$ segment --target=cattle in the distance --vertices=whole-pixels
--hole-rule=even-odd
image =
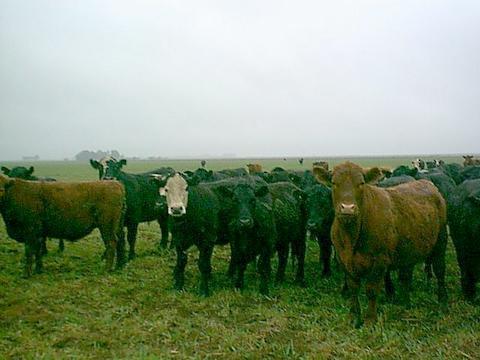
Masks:
[[[390,270],[398,270],[401,287],[400,300],[406,304],[410,303],[409,293],[411,286],[414,265],[419,262],[428,261],[432,263],[438,285],[438,299],[442,306],[446,306],[447,296],[445,285],[445,252],[447,240],[446,220],[446,206],[445,201],[437,189],[431,182],[424,180],[415,181],[384,189],[369,184],[375,183],[381,175],[379,168],[373,168],[366,172],[360,166],[349,162],[334,167],[333,176],[320,169],[313,169],[318,181],[333,183],[332,194],[335,216],[331,232],[332,240],[339,258],[345,270],[351,298],[351,313],[356,326],[362,323],[360,305],[358,298],[361,280],[366,280],[366,293],[368,301],[368,307],[365,318],[366,323],[374,323],[377,318],[377,298],[386,276]],[[392,293],[393,287],[387,286],[386,293]]]
[[[177,259],[174,271],[174,287],[179,290],[184,288],[185,269],[188,257],[187,250],[194,244],[199,250],[198,266],[201,274],[200,293],[205,296],[209,295],[209,289],[208,282],[211,276],[211,259],[214,246],[218,239],[219,215],[220,205],[216,194],[210,189],[206,183],[189,183],[179,172],[166,181],[165,186],[161,188],[161,194],[166,197],[168,209],[170,227],[172,234],[172,242],[176,248]]]
[[[278,255],[278,266],[276,276],[276,282],[280,283],[284,281],[286,267],[290,250],[291,248],[292,257],[296,258],[297,269],[296,271],[295,282],[301,286],[305,286],[304,275],[304,269],[306,245],[306,221],[305,194],[301,189],[289,182],[280,182],[268,185],[268,189],[272,197],[273,205],[273,212],[275,221],[277,236],[275,244]]]
[[[476,165],[480,165],[480,158],[476,157],[475,157],[472,155],[467,155],[463,156],[464,161],[463,166],[464,164],[464,167]]]
[[[475,180],[467,180],[457,187],[451,195],[448,208],[448,212],[450,232],[455,248],[458,262],[461,274],[461,286],[463,294],[467,300],[472,301],[475,299],[476,289],[476,284],[480,279],[480,179]]]
[[[271,258],[276,239],[276,229],[272,206],[272,199],[267,184],[262,179],[253,177],[240,177],[215,182],[208,184],[220,199],[220,225],[222,234],[227,237],[231,245],[231,265],[228,273],[235,276],[235,287],[241,290],[244,286],[244,273],[248,264],[258,258],[257,268],[260,275],[260,284],[259,288],[261,294],[268,295],[269,289],[269,280],[271,272]]]
[[[124,158],[118,161],[110,159],[106,163],[104,170],[102,179],[115,179],[119,181],[124,185],[126,192],[126,201],[127,207],[125,217],[125,226],[127,229],[127,238],[129,245],[129,259],[135,258],[135,245],[138,229],[138,225],[143,222],[157,220],[160,226],[161,232],[161,236],[160,247],[165,248],[168,243],[168,216],[166,206],[163,199],[159,196],[158,191],[160,186],[157,177],[161,179],[165,178],[174,173],[173,169],[169,168],[161,168],[153,171],[140,174],[125,173],[121,168],[128,163]]]
[[[107,270],[112,270],[115,257],[115,252],[117,248],[117,266],[121,267],[124,262],[123,246],[122,239],[118,236],[123,224],[123,218],[125,210],[125,191],[122,185],[117,181],[93,182],[36,182],[10,178],[0,175],[0,211],[6,225],[8,235],[17,241],[25,244],[25,253],[26,259],[24,273],[26,277],[31,276],[32,272],[33,259],[35,258],[35,269],[37,273],[42,271],[42,243],[44,238],[50,237],[75,241],[91,233],[93,229],[99,229],[106,248],[105,256]]]
[[[393,176],[382,180],[378,182],[378,186],[383,188],[390,187],[394,186],[413,181],[415,181],[415,178],[411,176],[407,175],[400,175],[398,176]]]
[[[249,174],[247,170],[244,168],[237,168],[235,169],[223,169],[218,171],[218,173],[226,175],[229,177],[239,177],[246,176]]]
[[[300,158],[298,161],[300,165],[303,165],[304,161],[304,158]]]
[[[419,172],[424,172],[428,171],[427,166],[425,161],[419,158],[418,158],[412,161],[413,168],[414,167]]]
[[[320,167],[327,171],[329,171],[329,165],[327,161],[316,161],[312,163],[314,164],[313,165],[314,169],[316,167]]]
[[[205,168],[206,164],[206,160],[201,160],[200,164],[201,162],[201,167],[204,168]]]
[[[225,179],[230,177],[230,176],[223,173],[217,171],[207,170],[203,168],[199,168],[194,171],[187,171],[183,172],[184,177],[188,178],[188,179],[197,183],[200,182],[211,182]]]
[[[470,165],[465,167],[460,171],[460,175],[463,181],[468,180],[480,179],[480,166],[472,165]]]

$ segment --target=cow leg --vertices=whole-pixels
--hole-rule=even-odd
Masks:
[[[470,302],[473,302],[475,298],[476,292],[475,280],[474,277],[469,270],[470,269],[462,269],[461,267],[461,285],[463,294],[466,300]]]
[[[425,266],[424,270],[426,275],[427,282],[430,282],[433,276],[432,267],[432,259],[430,256],[425,262]]]
[[[176,247],[177,259],[176,265],[174,271],[174,285],[175,289],[180,290],[182,290],[184,286],[184,273],[188,258],[186,252],[182,247],[178,246]]]
[[[42,253],[43,255],[47,255],[48,253],[48,249],[46,243],[47,239],[45,236],[43,239],[42,237],[42,242],[41,247]]]
[[[319,239],[320,255],[320,261],[323,265],[322,273],[322,277],[325,278],[330,277],[331,274],[330,261],[332,250],[332,246],[331,242],[329,238],[324,237]]]
[[[116,269],[120,269],[124,267],[126,263],[125,246],[125,233],[122,225],[119,230],[118,232],[117,239],[117,246],[116,250],[117,254],[117,258]]]
[[[35,253],[35,247],[34,242],[30,241],[31,240],[26,240],[25,243],[25,260],[24,277],[27,278],[31,276],[32,274],[33,257]]]
[[[127,238],[129,245],[129,254],[128,259],[130,260],[134,259],[136,255],[135,252],[135,245],[138,229],[138,223],[133,223],[135,224],[128,224],[127,227]]]
[[[236,261],[235,267],[237,271],[237,276],[235,284],[235,287],[238,289],[243,289],[244,285],[244,274],[247,265],[245,261],[243,259],[237,262]]]
[[[407,307],[407,308],[410,307],[410,294],[411,286],[413,275],[413,266],[410,266],[399,269],[400,293],[400,303]]]
[[[42,262],[43,250],[44,238],[38,238],[36,242],[35,243],[35,250],[34,248],[35,256],[35,273],[39,274],[40,273],[42,272],[43,266]]]
[[[161,233],[161,238],[159,244],[159,248],[164,249],[166,249],[168,245],[169,232],[168,229],[168,217],[164,217],[162,216],[157,220],[160,227]],[[173,241],[170,245],[170,248],[173,248]]]
[[[228,269],[227,274],[228,277],[233,278],[235,274],[236,268],[236,258],[234,248],[231,243],[230,245],[231,251],[231,255]]]
[[[198,264],[201,274],[200,291],[201,295],[205,296],[209,296],[209,291],[208,282],[211,276],[211,258],[213,250],[213,246],[207,246],[205,245],[199,249],[200,251]]]
[[[365,317],[365,322],[368,326],[374,324],[377,320],[377,299],[381,289],[383,281],[386,275],[382,274],[378,274],[375,278],[369,280],[366,284],[366,294],[368,301],[368,306]]]
[[[279,244],[277,244],[278,260],[279,258],[278,265],[276,276],[276,282],[281,284],[284,280],[285,276],[285,272],[288,260],[289,250],[288,243],[286,244],[279,239]]]
[[[437,294],[439,303],[444,307],[446,307],[448,298],[447,295],[445,283],[445,254],[447,242],[447,230],[445,226],[440,232],[438,239],[433,252],[432,261],[433,271],[437,279]]]
[[[392,280],[391,275],[391,271],[387,271],[385,275],[385,290],[387,301],[391,302],[392,301],[393,301],[395,293],[395,289]]]
[[[260,255],[258,263],[258,269],[260,273],[260,283],[259,290],[262,295],[268,295],[269,293],[269,282],[271,270],[271,263],[270,254],[266,252],[265,252]]]
[[[63,253],[65,248],[64,241],[63,239],[59,239],[59,252]]]
[[[109,227],[107,228],[99,228],[101,236],[106,248],[105,252],[106,266],[106,271],[112,271],[114,262],[117,243],[117,235],[114,230]]]
[[[360,281],[347,274],[346,279],[347,284],[350,294],[350,299],[351,303],[350,314],[351,320],[355,327],[358,328],[362,325],[360,304],[358,298],[360,286]]]
[[[298,243],[297,248],[296,255],[298,260],[296,261],[298,262],[297,267],[296,280],[295,278],[296,283],[303,287],[306,286],[304,278],[304,273],[305,257],[306,247],[305,236],[298,238],[297,245]]]

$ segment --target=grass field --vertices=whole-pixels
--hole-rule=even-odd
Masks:
[[[213,259],[212,297],[204,298],[198,296],[199,273],[196,264],[198,253],[194,248],[190,249],[185,292],[172,290],[172,272],[175,261],[174,251],[159,251],[157,247],[160,235],[157,223],[141,224],[137,241],[137,257],[121,271],[105,274],[100,258],[104,248],[97,231],[76,243],[67,243],[64,254],[57,253],[57,240],[48,240],[49,253],[44,260],[44,273],[28,279],[21,278],[24,246],[8,238],[4,224],[0,220],[0,358],[77,358],[81,359],[130,358],[150,359],[161,358],[399,358],[480,359],[480,306],[463,302],[459,287],[459,273],[451,240],[447,252],[447,287],[449,294],[449,313],[440,313],[435,294],[435,283],[428,284],[419,265],[415,271],[411,310],[398,305],[381,302],[379,323],[371,328],[353,329],[348,320],[349,305],[339,294],[343,278],[336,267],[332,279],[321,279],[318,261],[319,251],[316,242],[308,241],[306,265],[306,289],[293,285],[293,269],[288,265],[286,285],[271,285],[271,297],[258,295],[258,281],[253,266],[247,269],[244,292],[235,291],[226,275],[229,256],[229,247],[215,249]],[[66,180],[82,180],[95,179],[97,173],[87,164],[72,162],[37,162],[36,174]],[[125,170],[134,172],[168,165],[180,170],[197,168],[198,161],[170,161],[157,162],[132,162]],[[410,163],[411,158],[359,158],[353,160],[365,166],[393,166]],[[256,160],[267,169],[277,166],[301,168],[296,160]],[[212,169],[243,166],[248,160],[219,161],[209,160],[206,166]],[[362,296],[362,310],[366,309],[366,299]],[[302,167],[309,168],[311,163],[309,158]],[[445,160],[461,162],[461,157]],[[331,165],[343,159],[333,159]],[[7,166],[16,165],[12,163],[1,163]]]

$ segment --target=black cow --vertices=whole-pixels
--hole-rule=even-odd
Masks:
[[[450,197],[448,205],[448,212],[450,231],[452,239],[454,244],[461,273],[461,285],[464,296],[469,300],[474,300],[476,291],[476,284],[480,279],[480,179],[468,180],[458,186]]]
[[[273,211],[277,233],[276,248],[278,254],[279,262],[276,277],[276,282],[283,282],[290,248],[292,249],[292,255],[297,259],[297,269],[295,281],[304,287],[304,268],[306,244],[306,212],[303,191],[296,186],[288,182],[277,182],[279,183],[269,184],[268,188],[273,200]]]
[[[466,166],[465,168],[461,170],[460,174],[462,178],[462,180],[470,180],[479,179],[480,177],[480,166]]]
[[[415,181],[415,178],[411,176],[407,175],[400,175],[396,176],[393,176],[389,178],[384,179],[378,182],[377,186],[385,188],[390,187],[409,182],[414,181]]]
[[[12,178],[18,178],[26,180],[35,181],[56,181],[56,179],[55,178],[47,177],[38,177],[34,175],[33,176],[34,169],[33,165],[28,168],[21,166],[14,167],[10,169],[2,165],[1,169],[4,174]]]
[[[125,218],[125,225],[127,228],[127,237],[129,245],[129,259],[135,258],[135,245],[138,228],[139,223],[148,221],[157,220],[160,226],[162,235],[160,246],[164,248],[168,245],[168,216],[166,206],[163,199],[159,194],[159,183],[152,172],[148,172],[140,174],[134,174],[123,172],[122,167],[128,162],[124,159],[119,161],[113,160],[108,160],[104,169],[103,179],[115,179],[119,181],[124,185],[126,192],[126,202],[127,206]],[[155,172],[162,180],[172,174],[172,169],[170,168],[156,169]]]
[[[323,266],[322,273],[323,278],[331,275],[330,261],[332,252],[332,244],[330,235],[330,231],[334,217],[334,213],[331,193],[331,189],[327,186],[317,182],[316,184],[305,189],[306,196],[307,224],[307,228],[312,236],[317,240],[320,250],[320,262]]]
[[[276,230],[274,216],[272,208],[272,199],[267,184],[261,178],[248,176],[240,178],[235,178],[219,181],[208,184],[211,189],[216,193],[220,200],[220,232],[224,234],[230,242],[232,251],[230,271],[236,274],[235,286],[240,289],[244,287],[244,274],[247,264],[259,256],[258,267],[260,274],[260,293],[268,294],[268,286],[271,270],[271,258],[276,239]]]

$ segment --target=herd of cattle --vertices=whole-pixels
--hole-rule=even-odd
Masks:
[[[475,298],[476,283],[480,277],[480,160],[467,155],[463,165],[441,161],[427,162],[417,159],[409,166],[401,166],[392,170],[375,167],[366,169],[347,161],[330,171],[326,162],[315,162],[312,170],[297,171],[275,168],[267,173],[259,164],[248,164],[246,169],[206,170],[204,160],[200,169],[178,173],[170,166],[139,174],[126,173],[122,169],[128,162],[111,158],[90,161],[91,166],[98,171],[99,181],[81,182],[58,182],[54,179],[33,177],[33,167],[1,168],[5,176],[0,174],[0,209],[9,237],[25,244],[25,276],[31,276],[34,261],[36,273],[42,271],[42,257],[46,252],[46,237],[60,239],[60,251],[64,249],[63,240],[77,240],[98,228],[105,246],[104,258],[108,270],[123,267],[127,261],[124,228],[129,246],[128,260],[135,258],[135,244],[139,222],[157,220],[161,230],[160,246],[166,248],[171,232],[171,247],[176,249],[177,259],[174,274],[174,284],[177,289],[183,289],[188,250],[193,244],[199,249],[200,293],[208,296],[212,253],[215,245],[230,245],[231,253],[228,274],[234,278],[235,287],[243,288],[246,265],[255,260],[260,278],[260,292],[268,295],[272,253],[278,253],[277,282],[283,282],[289,254],[295,259],[295,282],[305,286],[304,271],[307,232],[319,242],[322,277],[330,276],[332,248],[345,274],[344,292],[350,296],[352,317],[358,327],[362,322],[358,297],[361,281],[365,282],[368,305],[365,322],[376,322],[377,298],[383,288],[388,298],[393,298],[395,291],[390,271],[397,271],[400,285],[399,301],[408,305],[414,264],[425,263],[426,276],[433,277],[432,270],[437,280],[439,303],[445,307],[447,303],[445,284],[445,252],[449,232],[453,241],[461,274],[461,288],[468,301]]]

